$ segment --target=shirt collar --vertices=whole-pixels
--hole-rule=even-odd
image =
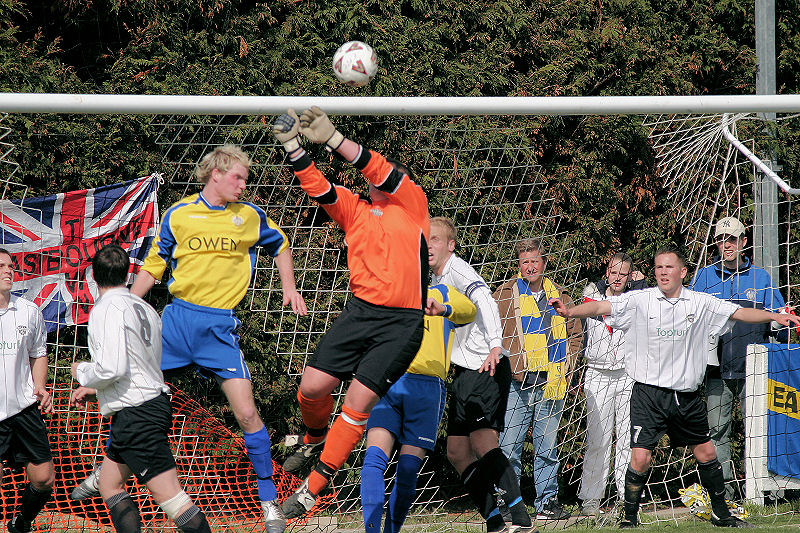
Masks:
[[[8,307],[3,307],[0,311],[0,315],[4,315],[10,311],[16,311],[19,307],[17,304],[17,300],[20,296],[15,296],[12,294],[8,301]]]
[[[3,312],[5,312],[5,309],[14,310],[18,309],[17,299],[20,297],[16,296],[12,293],[9,300],[8,305],[6,308],[4,308]]]
[[[201,192],[199,193],[198,194],[199,198],[204,205],[209,209],[214,210],[224,210],[226,209],[228,204],[226,202],[226,205],[222,206],[211,205]]]
[[[442,276],[452,268],[452,264],[455,259],[456,255],[455,253],[451,253],[442,270],[442,273],[440,277]]]
[[[682,286],[679,294],[676,299],[679,300],[689,300],[689,295],[686,287]],[[656,287],[657,293],[657,299],[662,300],[667,300],[667,298],[664,294],[660,289],[661,288]]]
[[[126,287],[116,287],[108,290],[101,296],[94,302],[96,303],[100,301],[100,300],[108,295],[129,293],[129,289]]]

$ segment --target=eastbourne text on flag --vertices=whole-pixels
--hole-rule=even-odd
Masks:
[[[95,253],[104,246],[113,242],[122,246],[131,256],[131,273],[137,272],[156,233],[158,220],[158,209],[156,195],[160,176],[154,175],[138,180],[49,196],[19,200],[0,200],[0,245],[11,252],[16,274],[13,293],[35,302],[42,310],[49,331],[68,325],[85,323],[98,291],[92,277],[87,275]]]

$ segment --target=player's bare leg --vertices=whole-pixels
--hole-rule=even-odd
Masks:
[[[248,454],[257,477],[259,500],[260,498],[266,528],[268,533],[282,533],[286,525],[286,520],[277,501],[277,491],[272,478],[273,474],[269,434],[257,411],[252,392],[252,385],[249,379],[233,378],[222,381],[221,387],[228,400],[237,421],[243,431],[244,439]]]
[[[211,533],[210,526],[204,514],[181,488],[175,469],[171,469],[154,477],[146,484],[154,500],[175,523],[178,528],[185,533]]]
[[[125,489],[125,484],[132,474],[131,470],[124,464],[116,462],[106,457],[101,467],[98,483],[100,494],[107,505],[112,522],[117,533],[136,533],[141,531],[141,520],[138,506]]]

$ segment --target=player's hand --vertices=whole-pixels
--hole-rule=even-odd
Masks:
[[[800,317],[794,314],[781,313],[776,315],[775,321],[784,326],[789,326],[793,325],[796,327],[800,326]]]
[[[306,316],[308,313],[306,304],[303,298],[298,291],[285,291],[283,295],[283,305],[284,307],[291,304],[292,311],[299,316]]]
[[[78,365],[83,361],[76,361],[71,364],[71,374],[72,378],[77,379],[77,371]]]
[[[426,306],[424,310],[424,313],[429,316],[443,316],[447,311],[447,307],[434,298],[427,298]]]
[[[299,137],[300,122],[299,118],[293,109],[288,109],[287,112],[279,116],[273,123],[273,134],[279,142],[281,142],[284,148],[287,153],[292,153],[300,148]]]
[[[550,304],[559,315],[566,318],[570,318],[570,310],[561,300],[556,298],[549,299]]]
[[[81,386],[71,392],[69,402],[70,405],[77,408],[83,408],[85,405],[87,395],[88,396],[96,395],[96,389]]]
[[[319,107],[315,106],[306,110],[301,114],[300,119],[301,132],[307,139],[318,144],[325,144],[332,150],[337,150],[344,140],[344,136],[337,130],[328,117]]]
[[[33,391],[34,395],[37,399],[39,404],[40,412],[44,414],[51,414],[54,412],[54,408],[53,404],[52,397],[48,391],[43,387],[35,386]]]
[[[490,376],[494,376],[496,366],[500,360],[502,349],[501,347],[491,348],[489,355],[478,370],[479,374],[485,371],[489,371]]]
[[[639,281],[644,279],[645,278],[644,274],[641,271],[637,270],[631,273],[630,277],[630,281]]]

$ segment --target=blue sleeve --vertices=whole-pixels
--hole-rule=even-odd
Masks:
[[[252,207],[256,210],[259,216],[259,234],[256,246],[262,247],[274,258],[289,247],[289,241],[286,235],[275,222],[270,219],[263,210],[253,205]]]
[[[774,311],[778,311],[785,307],[785,302],[779,290],[774,285],[770,276],[764,270],[763,274],[764,278],[764,283],[762,286],[765,288],[764,293],[764,301],[763,303],[765,308]]]
[[[772,279],[764,269],[758,272],[762,275],[761,286],[764,287],[763,294],[763,303],[764,309],[776,312],[781,312],[785,306],[784,300],[778,288],[774,286]],[[780,343],[788,342],[790,328],[784,328],[778,329],[776,336],[776,340]]]
[[[689,289],[698,292],[705,292],[707,288],[706,273],[707,266],[698,270],[694,278],[689,285]]]
[[[143,264],[142,270],[148,272],[156,279],[161,279],[167,266],[169,266],[174,269],[176,265],[173,256],[176,245],[176,238],[172,230],[172,215],[175,208],[170,208],[165,213],[162,219],[158,235],[153,241]]]

